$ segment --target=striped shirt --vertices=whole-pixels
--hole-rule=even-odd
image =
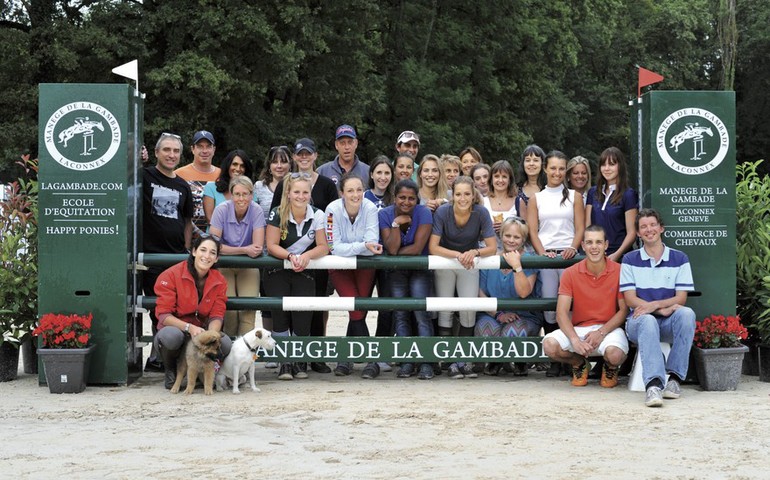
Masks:
[[[650,256],[643,248],[627,253],[622,260],[620,279],[620,291],[635,290],[638,298],[648,302],[666,299],[674,297],[677,291],[694,291],[693,279],[689,260],[686,254],[678,250],[672,249],[664,245],[664,250],[659,262],[655,263],[655,259]]]

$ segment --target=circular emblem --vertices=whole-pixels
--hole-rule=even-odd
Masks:
[[[50,116],[45,125],[44,138],[47,151],[56,162],[65,167],[72,170],[84,171],[93,170],[106,164],[114,157],[118,150],[121,142],[121,134],[119,122],[111,112],[100,105],[90,102],[83,101],[70,103],[59,108]]]
[[[657,132],[656,141],[657,150],[663,162],[672,169],[680,173],[688,175],[698,175],[706,173],[716,168],[725,158],[729,148],[730,140],[726,126],[719,117],[710,111],[699,108],[683,108],[668,115],[660,125]]]

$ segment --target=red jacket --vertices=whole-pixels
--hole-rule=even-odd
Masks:
[[[211,269],[207,276],[201,301],[197,303],[198,295],[194,279],[187,267],[187,260],[167,268],[158,278],[155,285],[157,300],[155,310],[158,321],[158,329],[164,328],[164,319],[171,315],[191,324],[206,329],[210,321],[217,320],[223,321],[227,298],[226,294],[227,284],[223,275],[217,270]]]

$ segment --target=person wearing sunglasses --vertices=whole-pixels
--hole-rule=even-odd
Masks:
[[[519,217],[513,216],[504,220],[500,228],[500,236],[504,259],[510,268],[495,270],[481,270],[479,274],[479,297],[522,299],[526,298],[537,297],[536,286],[538,271],[534,269],[522,269],[521,257],[534,254],[524,251],[529,232],[525,221]],[[475,330],[476,337],[520,337],[537,336],[542,326],[543,320],[542,312],[504,310],[500,311],[477,311]],[[510,365],[501,363],[488,363],[483,374],[497,376],[502,366],[509,370]],[[527,363],[513,363],[512,372],[517,376],[527,376]]]
[[[229,187],[230,199],[216,207],[212,216],[210,234],[222,237],[221,254],[226,255],[246,255],[252,258],[261,257],[265,243],[265,218],[262,210],[253,200],[253,183],[247,176],[236,176],[231,179]],[[257,268],[228,268],[221,271],[228,283],[227,294],[230,297],[255,297],[259,295],[260,274]],[[225,316],[223,329],[225,333],[231,336],[241,336],[254,329],[256,310],[242,310],[240,311],[228,311]]]
[[[311,205],[323,212],[329,204],[339,197],[335,183],[330,179],[321,175],[315,171],[315,164],[318,157],[316,146],[313,140],[308,138],[301,138],[294,143],[293,168],[297,173],[303,173],[308,175],[311,183]],[[328,270],[315,270],[316,296],[327,296],[331,295]],[[321,337],[325,336],[328,312],[314,312],[311,329],[311,335]],[[331,373],[331,368],[323,362],[312,362],[310,368],[319,373]],[[271,210],[280,204],[283,193],[283,184],[278,184],[271,206]],[[277,147],[288,149],[287,147]]]
[[[183,147],[181,137],[172,133],[162,133],[158,139],[154,149],[156,160],[156,165],[147,165],[142,168],[142,197],[143,219],[142,231],[143,253],[187,253],[191,245],[192,235],[193,198],[189,185],[174,172],[179,163]],[[163,267],[149,267],[142,275],[142,287],[146,296],[155,296],[155,284],[158,277],[163,272]],[[157,349],[153,348],[145,368],[149,371],[163,371],[163,365]],[[157,333],[158,323],[154,308],[149,310],[153,333]]]
[[[265,290],[270,297],[313,296],[316,291],[314,270],[306,270],[310,260],[316,259],[328,254],[329,250],[324,233],[324,212],[310,205],[311,176],[304,172],[295,172],[285,177],[281,204],[270,212],[266,234],[268,251],[271,256],[290,262],[290,268],[279,267],[266,269]],[[277,309],[272,311],[272,316],[274,328],[273,335],[276,339],[293,335],[300,336],[311,336],[312,311],[285,311]],[[285,363],[281,365],[278,379],[289,380],[307,378],[307,363]]]

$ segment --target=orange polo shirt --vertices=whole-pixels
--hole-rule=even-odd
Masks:
[[[572,297],[572,326],[588,326],[606,323],[612,316],[618,312],[618,299],[622,298],[619,288],[620,265],[612,260],[606,259],[606,269],[596,277],[586,269],[588,260],[584,260],[566,269],[562,275],[558,294]]]

